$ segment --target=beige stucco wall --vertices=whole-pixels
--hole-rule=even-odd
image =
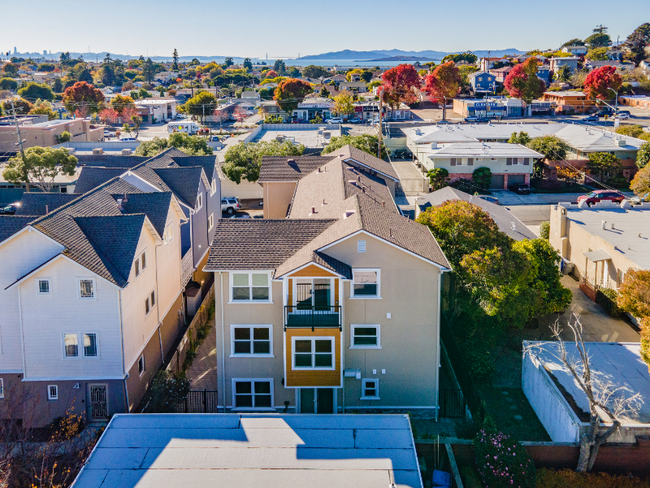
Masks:
[[[296,186],[296,182],[262,183],[264,206],[264,218],[279,219],[284,219],[287,215],[287,210],[292,200]]]

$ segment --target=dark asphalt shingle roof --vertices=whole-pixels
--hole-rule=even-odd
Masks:
[[[212,155],[206,156],[196,156],[174,157],[172,159],[178,166],[185,167],[199,166],[203,168],[209,183],[211,184],[213,176],[218,166],[217,163],[216,156]]]
[[[352,159],[362,165],[375,171],[387,176],[396,181],[399,181],[399,177],[391,163],[378,158],[367,153],[350,145],[347,145],[329,154],[335,156],[343,155],[342,159],[345,160]]]
[[[116,167],[123,168],[132,168],[151,158],[150,157],[144,156],[133,156],[111,155],[75,155],[78,161],[78,166]]]
[[[184,167],[156,168],[153,171],[179,199],[191,207],[196,207],[197,200],[197,196],[199,189],[199,183],[204,172],[203,168],[199,166],[197,167]]]
[[[59,207],[71,201],[80,196],[79,194],[71,193],[54,193],[32,192],[25,192],[20,201],[21,206],[17,208],[16,215],[21,216],[39,216],[55,210]]]
[[[299,180],[308,174],[316,170],[337,156],[328,155],[326,156],[263,156],[260,171],[259,182],[274,182],[285,181],[290,182]]]
[[[128,194],[127,200],[122,202],[123,207],[128,214],[146,214],[159,236],[162,238],[164,231],[166,225],[169,207],[172,199],[172,192],[155,192],[153,193],[136,193]],[[123,195],[114,195],[114,198],[123,198]]]
[[[130,169],[127,167],[122,168],[118,167],[102,167],[86,166],[81,168],[81,171],[75,187],[75,192],[80,193],[85,193],[115,177],[123,174]]]
[[[4,215],[0,215],[0,242],[1,242],[10,237],[21,230],[38,217],[36,216],[26,216]]]

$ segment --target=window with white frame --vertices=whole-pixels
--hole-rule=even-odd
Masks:
[[[214,226],[214,215],[215,214],[211,213],[208,219],[208,230],[211,230]]]
[[[144,354],[142,354],[139,359],[138,362],[138,371],[140,376],[142,376],[145,371],[146,371],[145,358]]]
[[[213,174],[213,179],[211,185],[211,196],[215,194],[217,190],[216,177],[215,178]]]
[[[37,278],[36,281],[37,293],[41,295],[47,295],[51,294],[51,280],[48,278]]]
[[[377,349],[381,348],[380,341],[380,324],[375,324],[371,325],[367,324],[351,324],[351,341],[350,349]]]
[[[203,204],[203,194],[201,193],[199,193],[197,197],[197,202],[195,208],[196,211],[200,210],[202,208]]]
[[[85,358],[94,358],[98,356],[97,333],[83,333],[83,344],[84,350],[83,354]]]
[[[171,224],[167,225],[164,231],[163,238],[165,245],[172,241],[173,239],[173,229]]]
[[[48,385],[48,400],[50,401],[54,400],[58,400],[58,385]]]
[[[82,299],[91,300],[95,298],[95,280],[91,278],[78,278],[79,290],[79,298]]]
[[[353,269],[352,297],[357,298],[380,298],[380,269]]]
[[[273,379],[233,379],[233,407],[239,409],[243,408],[248,409],[273,408]]]
[[[323,370],[331,370],[335,369],[334,363],[335,337],[292,337],[293,355],[293,369],[298,370],[304,369]]]
[[[0,399],[4,398],[4,382],[3,378],[0,378]]]
[[[379,379],[362,379],[362,393],[361,400],[379,400]]]
[[[135,268],[135,276],[137,277],[146,267],[146,251],[143,251],[136,259],[134,264]]]
[[[270,276],[268,272],[234,272],[230,274],[231,280],[231,301],[240,301],[244,302],[255,301],[270,301]]]
[[[78,337],[78,333],[65,333],[63,338],[64,340],[64,356],[67,358],[75,358],[79,356],[78,343],[79,345]]]
[[[263,356],[267,357],[272,356],[272,325],[231,325],[231,356]]]

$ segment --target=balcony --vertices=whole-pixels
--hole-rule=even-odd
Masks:
[[[301,305],[297,306],[284,306],[284,320],[285,328],[311,328],[312,332],[316,328],[337,328],[341,331],[341,321],[340,306],[310,306]]]

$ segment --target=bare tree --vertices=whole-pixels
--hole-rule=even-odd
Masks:
[[[574,314],[567,322],[567,326],[573,335],[575,351],[567,350],[567,344],[561,335],[563,330],[558,319],[551,327],[552,335],[557,341],[555,348],[544,347],[539,343],[530,345],[528,349],[543,349],[561,362],[564,367],[587,397],[589,404],[589,425],[586,431],[580,438],[580,453],[576,472],[590,472],[594,465],[600,446],[608,440],[621,426],[621,421],[625,419],[634,419],[638,414],[643,402],[641,395],[624,386],[617,386],[606,378],[604,374],[592,370],[590,362],[590,356],[583,338],[583,329],[579,316]],[[601,416],[607,419],[601,424]]]

